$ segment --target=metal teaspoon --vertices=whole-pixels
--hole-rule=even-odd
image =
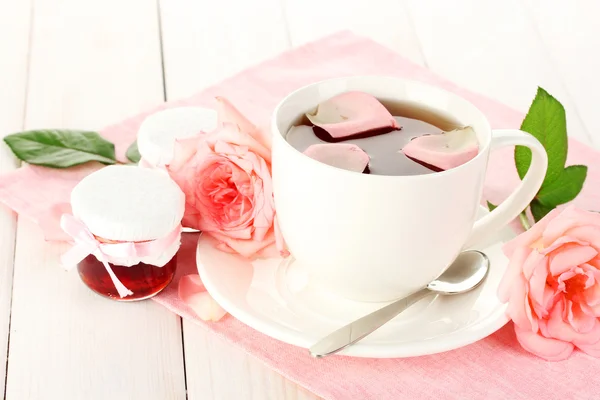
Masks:
[[[447,295],[461,294],[472,290],[482,283],[487,275],[490,263],[488,257],[480,251],[471,250],[462,252],[444,273],[421,290],[381,308],[337,330],[320,340],[308,349],[313,357],[322,357],[333,354],[359,341],[376,330],[421,299],[432,293]]]

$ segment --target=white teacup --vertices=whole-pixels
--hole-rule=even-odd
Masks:
[[[541,185],[547,168],[547,155],[539,141],[527,133],[517,130],[492,130],[484,114],[466,100],[452,93],[417,82],[388,77],[362,76],[327,80],[309,85],[292,92],[276,107],[272,119],[273,142],[272,165],[275,204],[280,228],[292,255],[308,268],[311,279],[329,291],[347,298],[364,301],[390,301],[421,288],[441,274],[452,262],[462,249],[498,230],[516,217],[534,197]],[[412,176],[387,176],[362,174],[339,169],[311,159],[292,147],[285,139],[286,133],[302,114],[314,109],[319,103],[333,96],[352,90],[367,92],[380,99],[412,102],[439,110],[474,128],[480,144],[479,155],[459,167],[438,173]],[[477,219],[490,150],[500,146],[524,145],[532,150],[532,161],[529,171],[516,191],[495,210],[482,218]]]

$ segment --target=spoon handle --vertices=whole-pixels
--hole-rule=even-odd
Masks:
[[[348,346],[362,339],[386,323],[418,301],[428,295],[431,291],[425,288],[413,294],[398,300],[351,323],[337,330],[320,340],[308,349],[310,354],[315,357],[321,357],[336,353]]]

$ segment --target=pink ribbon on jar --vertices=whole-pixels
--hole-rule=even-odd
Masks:
[[[95,255],[104,266],[121,298],[134,294],[118,278],[114,273],[108,262],[113,258],[124,258],[158,256],[169,248],[177,240],[179,240],[182,228],[180,224],[170,233],[164,237],[153,240],[141,242],[132,242],[104,243],[100,241],[93,235],[82,221],[69,214],[63,214],[60,223],[62,230],[73,238],[74,244],[66,253],[61,256],[61,262],[64,268],[69,270],[91,254]]]

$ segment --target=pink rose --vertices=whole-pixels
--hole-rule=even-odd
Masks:
[[[505,245],[504,250],[511,261],[498,290],[501,301],[508,303],[507,315],[513,320],[518,341],[527,350],[548,360],[561,360],[567,358],[576,347],[593,356],[600,356],[600,259],[600,214],[581,210],[572,205],[563,210],[554,210],[530,229]]]
[[[238,253],[245,257],[264,256],[271,256],[285,253],[282,239],[276,227],[270,163],[270,148],[264,134],[245,118],[226,99],[218,98],[220,126],[214,131],[200,134],[196,137],[176,142],[173,161],[167,167],[167,171],[184,192],[186,196],[186,206],[183,222],[185,226],[201,230],[217,239],[221,250]]]

